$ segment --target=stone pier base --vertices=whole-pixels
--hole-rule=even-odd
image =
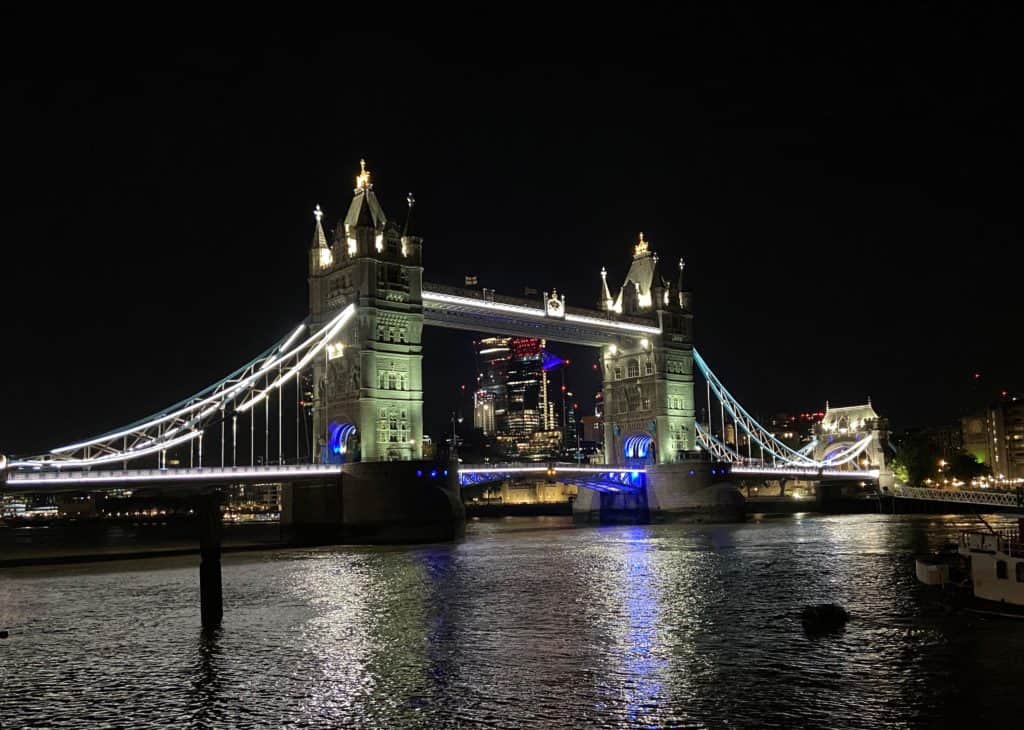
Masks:
[[[650,522],[650,513],[647,503],[647,494],[643,491],[634,492],[604,493],[584,488],[580,488],[572,507],[574,524],[644,524]]]
[[[293,545],[335,544],[340,543],[388,544],[449,541],[464,535],[465,515],[459,491],[457,471],[452,465],[430,461],[406,461],[402,462],[360,462],[343,465],[341,478],[315,485],[285,485],[282,496],[281,527],[285,541]]]
[[[735,522],[744,520],[746,511],[744,498],[736,486],[726,480],[721,465],[706,461],[695,460],[668,464],[654,465],[647,467],[648,501],[652,522],[682,521],[705,522]]]
[[[581,488],[573,505],[574,522],[604,524],[639,524],[651,522],[685,521],[702,522],[732,522],[745,520],[745,499],[734,485],[725,481],[724,467],[711,462],[697,460],[651,466],[646,467],[647,486],[645,490],[635,493],[601,493]]]

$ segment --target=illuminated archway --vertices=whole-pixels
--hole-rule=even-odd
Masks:
[[[627,437],[624,442],[624,455],[627,460],[632,460],[636,459],[641,460],[647,459],[649,455],[653,457],[653,440],[651,436],[647,434],[636,434]]]
[[[358,431],[354,424],[348,423],[340,423],[331,421],[328,428],[328,442],[325,451],[325,463],[343,463],[357,460],[359,455],[357,446],[358,436]]]

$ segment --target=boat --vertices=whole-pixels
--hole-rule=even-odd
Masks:
[[[943,587],[955,606],[974,612],[1018,618],[1024,618],[1024,518],[1021,518],[1016,529],[995,530],[986,523],[987,531],[965,531],[960,534],[958,542],[935,554],[916,560],[915,571],[918,581],[927,585]]]

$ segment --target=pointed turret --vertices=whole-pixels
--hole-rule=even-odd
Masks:
[[[634,247],[634,257],[624,283],[612,308],[617,312],[635,313],[637,311],[651,310],[653,303],[653,289],[660,281],[657,272],[657,256],[649,250],[649,243],[641,232],[637,243]],[[629,289],[631,296],[634,289],[636,296],[630,306],[626,308],[623,293]]]
[[[412,192],[407,193],[407,204],[408,206],[406,219],[403,227],[402,236],[404,237],[408,235],[409,227],[410,227],[412,211],[415,203],[415,199]]]
[[[350,233],[351,229],[358,226],[363,226],[377,230],[383,229],[387,220],[374,192],[372,183],[370,182],[371,174],[366,168],[365,159],[360,159],[361,171],[356,178],[356,186],[354,190],[354,196],[345,219],[346,233]]]
[[[599,308],[604,311],[612,311],[614,307],[614,302],[607,284],[607,271],[603,266],[600,272],[601,278],[601,295],[599,303]]]
[[[311,248],[312,260],[317,267],[322,270],[330,267],[333,262],[333,256],[330,248],[321,222],[323,214],[321,207],[317,204],[314,210],[314,215],[315,221],[312,244]]]

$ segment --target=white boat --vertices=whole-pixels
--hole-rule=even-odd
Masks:
[[[1016,529],[981,532],[961,532],[958,549],[959,554],[968,560],[968,566],[974,601],[968,608],[990,612],[1024,615],[1024,542],[1022,538],[1022,525]]]
[[[1017,529],[961,532],[957,543],[937,554],[916,560],[915,569],[917,580],[924,584],[944,588],[955,605],[973,611],[1024,618],[1024,518]]]

